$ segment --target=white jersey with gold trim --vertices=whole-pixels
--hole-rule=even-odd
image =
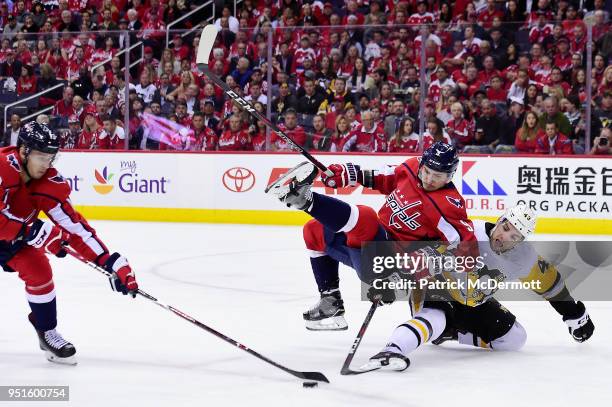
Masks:
[[[447,290],[453,299],[466,305],[475,306],[483,303],[493,296],[497,289],[488,287],[498,287],[503,282],[520,281],[545,298],[550,299],[559,293],[565,285],[560,275],[554,266],[550,264],[537,254],[530,242],[522,242],[506,253],[498,254],[490,247],[488,230],[494,225],[481,220],[474,220],[473,223],[475,236],[478,240],[479,252],[484,265],[482,268],[466,273],[443,273],[437,277],[438,280],[455,281],[460,281],[464,284],[457,284]]]

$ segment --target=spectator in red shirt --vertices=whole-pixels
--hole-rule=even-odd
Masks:
[[[532,28],[529,33],[529,41],[532,43],[542,43],[549,37],[553,34],[554,26],[547,22],[547,17],[545,11],[538,11],[537,14],[538,18],[537,25]]]
[[[567,7],[565,19],[561,23],[563,27],[564,33],[565,35],[572,36],[573,30],[576,25],[583,24],[583,22],[580,18],[577,13],[576,7],[572,3]]]
[[[267,131],[267,127],[265,123],[258,119],[256,124],[250,126],[249,131],[252,140],[253,150],[256,151],[266,151]]]
[[[456,102],[451,105],[451,113],[452,117],[446,125],[446,131],[452,140],[454,145],[460,150],[466,145],[472,144],[474,133],[474,125],[473,121],[465,119],[462,103]]]
[[[572,55],[569,51],[569,40],[564,36],[557,40],[557,52],[554,57],[554,66],[558,67],[562,71],[569,71],[572,67]]]
[[[361,119],[362,125],[353,131],[345,141],[342,147],[342,151],[346,152],[350,151],[365,152],[383,152],[387,151],[387,143],[382,126],[376,126],[372,112],[366,111],[361,113]]]
[[[413,153],[418,151],[419,143],[419,136],[413,131],[414,123],[410,117],[405,117],[401,122],[397,132],[390,138],[388,145],[388,151],[391,152]]]
[[[582,22],[573,27],[573,34],[572,39],[570,45],[572,52],[578,52],[582,53],[586,48],[586,40],[587,40],[585,32],[585,27]]]
[[[343,145],[346,139],[350,136],[351,132],[350,125],[348,120],[345,115],[341,114],[336,117],[335,122],[335,130],[332,139],[332,143],[330,147],[330,151],[334,152],[341,151]]]
[[[499,10],[496,9],[496,0],[487,0],[487,4],[486,8],[479,13],[478,18],[479,23],[481,23],[482,27],[488,30],[491,28],[493,19],[496,17],[503,17],[503,13]]]
[[[501,77],[496,75],[491,78],[490,84],[492,85],[486,91],[487,98],[493,102],[505,102],[507,98],[507,91],[503,89],[502,85],[503,83]]]
[[[605,21],[605,15],[603,10],[595,10],[594,17],[595,21],[592,29],[593,31],[593,41],[596,42],[600,40],[610,29],[610,23]]]
[[[165,24],[159,20],[159,15],[157,10],[151,10],[148,14],[148,19],[143,25],[139,33],[138,32],[138,37],[144,41],[146,45],[153,47],[155,49],[162,49],[162,44],[165,38]]]
[[[172,45],[172,49],[174,52],[174,56],[179,60],[189,57],[191,51],[189,46],[183,43],[183,37],[179,34],[175,34],[173,38]]]
[[[552,68],[549,84],[549,87],[558,88],[562,91],[560,93],[564,96],[568,95],[571,89],[569,84],[563,80],[563,76],[560,68],[556,66]]]
[[[518,153],[535,153],[536,142],[539,137],[544,136],[544,132],[538,128],[538,116],[533,112],[526,112],[522,126],[517,130],[515,140],[515,147]]]
[[[90,110],[85,113],[84,125],[78,140],[76,148],[79,149],[107,149],[109,145],[109,139],[105,135],[104,129],[100,127],[96,118],[95,112]]]
[[[21,67],[21,74],[17,82],[16,91],[18,96],[28,95],[36,93],[37,87],[37,77],[32,75],[32,69],[30,65],[26,65]]]
[[[217,148],[218,138],[213,129],[205,125],[204,118],[204,114],[200,112],[195,112],[192,118],[191,131],[192,129],[193,134],[191,138],[188,142],[185,149],[191,151],[215,151]]]
[[[463,92],[469,99],[480,89],[481,83],[477,76],[478,76],[478,69],[474,66],[469,66],[466,71],[466,77],[458,79],[457,85]]]
[[[563,134],[558,131],[556,122],[553,120],[546,121],[545,134],[539,137],[536,142],[535,152],[541,154],[557,155],[558,154],[573,154],[573,149],[572,142]]]
[[[125,149],[125,132],[123,128],[117,125],[116,120],[107,115],[103,115],[101,119],[103,123],[104,133],[103,137],[105,146],[109,149],[118,150]]]
[[[284,113],[284,123],[280,124],[279,128],[297,144],[304,147],[306,142],[306,134],[304,128],[298,124],[297,113],[295,109],[291,108]],[[288,143],[282,139],[275,133],[271,136],[271,146],[273,151],[291,151],[292,149]]]
[[[234,114],[229,119],[229,129],[224,132],[218,141],[218,147],[219,151],[237,151],[252,150],[252,141],[250,136],[243,128],[241,119],[239,115]]]
[[[413,26],[413,30],[418,31],[419,25],[428,24],[433,24],[435,18],[433,14],[427,11],[427,2],[423,0],[417,0],[417,7],[416,5],[417,12],[411,15],[408,19],[407,24],[411,25]]]

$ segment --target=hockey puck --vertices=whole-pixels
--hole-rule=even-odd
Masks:
[[[306,388],[313,388],[318,386],[318,383],[313,381],[309,381],[307,382],[303,382],[303,387]]]

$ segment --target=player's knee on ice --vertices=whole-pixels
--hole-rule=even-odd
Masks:
[[[522,325],[516,320],[508,332],[499,338],[492,341],[490,345],[493,350],[516,351],[521,349],[525,344],[527,339],[527,335],[526,331]]]

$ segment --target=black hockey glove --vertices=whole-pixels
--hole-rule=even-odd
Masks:
[[[575,314],[570,316],[564,316],[563,321],[567,324],[570,335],[578,342],[583,342],[589,339],[592,335],[594,331],[594,325],[586,311],[584,304],[580,301],[576,302],[577,309]]]
[[[375,302],[379,302],[379,305],[388,305],[393,303],[396,298],[396,294],[394,289],[388,288],[388,284],[391,283],[397,282],[401,280],[397,273],[390,274],[390,276],[373,281],[367,293],[367,297],[370,301]]]

